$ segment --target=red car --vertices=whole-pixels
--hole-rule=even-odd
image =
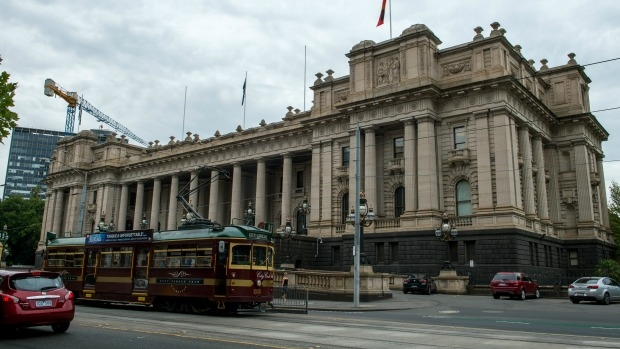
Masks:
[[[59,333],[67,331],[74,317],[75,309],[75,302],[73,293],[66,289],[58,273],[35,270],[0,270],[0,330],[22,327],[43,326],[50,326],[54,332]]]
[[[498,299],[502,296],[507,296],[511,298],[518,298],[522,300],[525,300],[527,296],[533,296],[536,298],[540,298],[539,284],[524,273],[518,272],[499,272],[492,278],[490,285],[493,296],[494,299]]]

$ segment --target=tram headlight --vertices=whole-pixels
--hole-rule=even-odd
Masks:
[[[261,287],[262,285],[262,280],[258,279],[257,281],[256,279],[256,283],[257,287]]]

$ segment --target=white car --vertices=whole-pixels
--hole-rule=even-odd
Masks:
[[[582,301],[595,301],[601,304],[608,304],[612,301],[620,301],[620,284],[614,280],[608,277],[582,277],[570,284],[568,288],[568,295],[571,301],[576,304]]]

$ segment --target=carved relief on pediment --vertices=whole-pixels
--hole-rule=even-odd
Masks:
[[[400,68],[400,61],[398,56],[389,57],[377,60],[376,79],[375,79],[377,87],[383,86],[395,83],[400,82],[401,69]]]
[[[458,74],[465,71],[471,71],[471,60],[472,59],[468,58],[463,60],[450,63],[442,64],[443,76],[448,76]]]
[[[334,93],[335,103],[339,103],[346,102],[347,99],[349,94],[349,89],[347,89],[343,90],[337,91]]]

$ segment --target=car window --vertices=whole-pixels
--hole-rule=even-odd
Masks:
[[[620,284],[614,280],[612,279],[610,279],[610,285],[615,286],[620,286]]]
[[[63,287],[63,284],[61,278],[57,276],[35,276],[28,274],[20,274],[10,277],[10,287],[16,290],[29,291],[35,291],[50,290],[59,288]]]
[[[516,278],[517,277],[513,274],[496,274],[493,279],[494,280],[499,280],[514,281]]]
[[[602,280],[602,282],[604,285],[608,285],[610,284],[610,280],[606,278]]]
[[[580,284],[596,284],[598,281],[598,279],[586,278],[580,278],[582,279],[578,279],[575,283]]]

